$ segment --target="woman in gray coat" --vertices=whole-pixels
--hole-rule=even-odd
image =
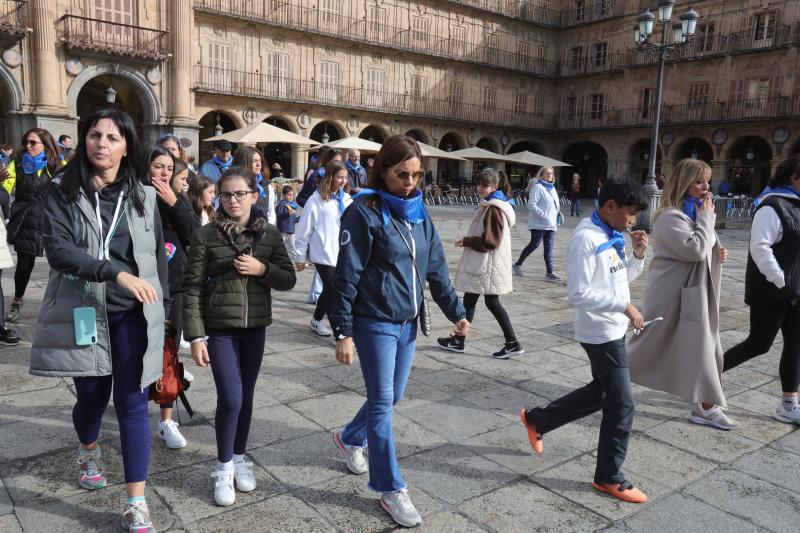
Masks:
[[[653,225],[654,253],[647,279],[642,312],[647,321],[661,316],[663,320],[645,328],[639,335],[634,335],[629,344],[629,367],[632,381],[649,388],[674,394],[693,405],[689,419],[693,423],[729,430],[737,425],[721,410],[726,404],[721,382],[723,359],[719,335],[719,308],[721,265],[727,258],[727,251],[720,243],[715,230],[715,214],[709,183],[711,168],[703,161],[685,158],[676,165],[664,188],[660,210],[656,213]]]
[[[51,270],[38,321],[31,354],[31,374],[73,378],[77,395],[72,419],[78,438],[79,486],[92,491],[106,486],[97,443],[102,417],[113,389],[115,409],[120,428],[121,448],[128,500],[123,513],[123,524],[131,532],[154,532],[144,497],[149,458],[148,388],[162,373],[167,277],[167,261],[154,190],[139,183],[139,142],[131,118],[120,110],[106,109],[88,115],[81,124],[75,158],[46,190],[44,201],[43,239]]]

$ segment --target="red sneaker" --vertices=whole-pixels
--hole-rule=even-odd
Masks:
[[[529,441],[533,450],[540,455],[543,451],[542,434],[537,431],[535,426],[526,420],[524,407],[520,411],[520,418],[523,425],[526,429]]]

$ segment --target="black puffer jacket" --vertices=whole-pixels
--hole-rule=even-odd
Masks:
[[[42,236],[42,203],[44,192],[48,184],[55,175],[55,168],[45,167],[39,174],[23,174],[21,164],[17,161],[15,165],[17,173],[14,202],[11,207],[7,231],[9,244],[13,244],[17,253],[24,253],[37,256],[42,256],[44,252],[44,244]]]
[[[183,290],[184,294],[183,313],[184,338],[191,339],[205,336],[208,329],[245,328],[265,327],[272,323],[270,290],[291,290],[296,282],[295,270],[289,258],[280,233],[275,226],[268,224],[260,211],[254,207],[251,213],[249,225],[245,228],[232,221],[221,212],[218,219],[197,231],[192,241],[184,274]],[[237,256],[246,254],[252,255],[267,266],[266,276],[259,278],[241,276],[232,265]]]
[[[178,196],[178,201],[171,207],[159,199],[158,208],[162,224],[165,244],[169,243],[173,247],[172,256],[168,263],[169,271],[169,292],[173,295],[181,291],[188,247],[194,234],[201,226],[200,222],[195,216],[188,199],[182,196]]]

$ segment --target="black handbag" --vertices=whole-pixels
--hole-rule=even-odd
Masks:
[[[422,301],[418,316],[420,329],[424,336],[429,336],[431,332],[431,319],[430,312],[425,292],[425,287],[418,267],[416,262],[415,253],[398,226],[394,219],[391,219],[393,224],[397,230],[410,253],[417,276],[418,281],[422,290]]]

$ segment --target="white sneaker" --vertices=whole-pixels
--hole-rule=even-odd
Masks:
[[[779,402],[774,414],[774,418],[782,422],[800,424],[800,405],[794,404],[791,409],[787,409],[781,400]]]
[[[421,518],[410,498],[406,489],[402,489],[398,491],[382,493],[380,502],[382,507],[391,515],[395,522],[405,527],[414,527],[421,524]]]
[[[256,488],[257,484],[252,469],[253,463],[242,461],[234,461],[234,480],[237,489],[242,492],[251,492]]]
[[[192,373],[190,372],[184,367],[183,376],[186,381],[191,382],[194,380],[194,377]]]
[[[318,335],[326,337],[332,335],[332,330],[326,326],[323,322],[312,319],[310,322],[310,326],[311,330],[318,334]]]
[[[161,421],[159,424],[159,438],[165,441],[168,448],[173,449],[179,449],[184,447],[187,445],[187,441],[182,435],[178,428],[179,424],[170,419],[165,421]]]
[[[183,338],[182,336],[180,342],[179,346],[179,350],[184,351],[190,351],[191,349],[191,343]]]
[[[729,430],[738,426],[738,423],[726,416],[721,407],[715,405],[711,409],[707,410],[703,409],[699,403],[695,408],[692,409],[691,414],[689,418],[690,422],[701,425],[705,425],[724,430]]]
[[[219,464],[215,467],[215,471],[210,476],[216,479],[214,491],[214,500],[217,505],[222,506],[229,506],[235,504],[234,475],[235,471],[233,465],[232,460],[229,464],[231,465],[230,469],[221,470]]]
[[[348,469],[353,473],[359,475],[368,472],[368,463],[363,454],[364,448],[347,446],[341,441],[339,431],[333,431],[332,436],[334,443],[340,451],[343,457],[345,458]]]

